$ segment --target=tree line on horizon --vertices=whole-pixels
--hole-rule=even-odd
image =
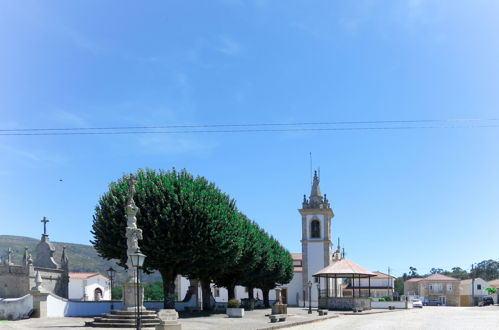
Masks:
[[[177,171],[174,167],[171,171],[139,170],[135,175],[136,180],[134,200],[139,210],[137,214],[137,225],[143,232],[143,239],[139,243],[141,250],[146,256],[144,267],[146,273],[158,270],[162,277],[164,298],[164,308],[174,308],[175,300],[175,279],[178,274],[191,279],[197,279],[201,282],[203,309],[211,309],[211,284],[228,289],[229,299],[235,298],[235,285],[241,285],[248,288],[249,298],[253,298],[253,287],[263,290],[264,305],[269,306],[269,291],[279,285],[289,283],[293,276],[293,263],[290,253],[275,239],[237,209],[235,201],[219,189],[215,184],[200,176],[195,177],[185,170]],[[130,175],[126,175],[109,185],[109,190],[101,196],[95,210],[92,228],[94,239],[92,243],[100,256],[106,259],[118,259],[119,266],[126,267],[127,249],[125,231],[127,222],[125,206],[129,196]]]
[[[441,274],[462,280],[474,278],[481,278],[486,281],[490,281],[499,278],[499,262],[495,260],[490,259],[488,260],[484,260],[473,265],[472,270],[468,271],[457,266],[452,268],[451,270],[445,270],[441,268],[431,268],[429,274],[419,274],[416,267],[409,266],[409,272],[402,275],[395,280],[395,291],[402,295],[404,290],[404,282],[413,278],[423,278],[433,274]]]

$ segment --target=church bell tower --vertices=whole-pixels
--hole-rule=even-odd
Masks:
[[[319,183],[320,180],[315,170],[310,196],[308,200],[304,194],[302,208],[298,210],[302,217],[302,244],[303,272],[302,280],[306,299],[308,300],[308,281],[312,282],[312,301],[317,303],[317,287],[312,276],[313,274],[329,265],[332,261],[331,221],[334,216],[334,214],[326,195],[322,196]]]

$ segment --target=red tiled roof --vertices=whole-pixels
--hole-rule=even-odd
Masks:
[[[69,275],[70,278],[79,279],[87,279],[96,276],[100,275],[106,278],[108,278],[108,277],[98,272],[88,273],[84,273],[70,272]]]
[[[494,279],[496,280],[489,281],[488,284],[492,287],[499,288],[499,279]]]
[[[292,258],[294,261],[301,260],[302,260],[302,253],[290,253],[292,257]]]
[[[432,275],[422,278],[413,278],[406,281],[406,282],[410,282],[429,281],[460,281],[459,279],[448,276],[441,274],[432,274]]]
[[[441,281],[458,281],[460,280],[449,276],[448,276],[441,274],[433,274],[427,277],[423,278],[423,280],[431,280],[436,281],[434,280]]]
[[[395,278],[395,276],[390,275],[377,271],[373,271],[373,273],[377,276],[373,277],[377,279],[388,278]]]
[[[337,261],[317,272],[312,276],[329,275],[334,275],[346,277],[357,275],[362,277],[366,277],[375,276],[375,274],[361,266],[348,259],[344,258]]]

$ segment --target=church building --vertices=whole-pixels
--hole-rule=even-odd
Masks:
[[[312,305],[317,305],[318,297],[318,284],[312,275],[331,264],[333,260],[332,241],[332,221],[334,214],[326,195],[322,195],[320,187],[320,179],[315,171],[310,195],[308,198],[304,194],[302,205],[298,211],[301,216],[302,242],[302,249],[301,253],[291,253],[294,266],[294,276],[290,283],[283,285],[281,293],[283,302],[291,306],[302,306],[306,303],[308,306],[310,290]],[[226,289],[213,286],[211,291],[216,302],[227,302],[228,298],[228,294]],[[187,293],[189,285],[189,280],[179,276],[177,280],[177,293],[178,297],[185,297]],[[236,286],[235,291],[236,299],[243,299],[248,297],[248,293],[246,287]],[[261,289],[254,289],[254,297],[261,300],[263,296]],[[275,299],[275,291],[271,290],[269,296],[270,301]],[[338,248],[334,255],[339,254],[339,246]],[[297,225],[301,224],[297,221]],[[342,285],[338,282],[338,286]]]

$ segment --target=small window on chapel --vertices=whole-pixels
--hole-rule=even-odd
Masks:
[[[320,222],[317,220],[313,220],[311,223],[311,238],[320,238]]]

